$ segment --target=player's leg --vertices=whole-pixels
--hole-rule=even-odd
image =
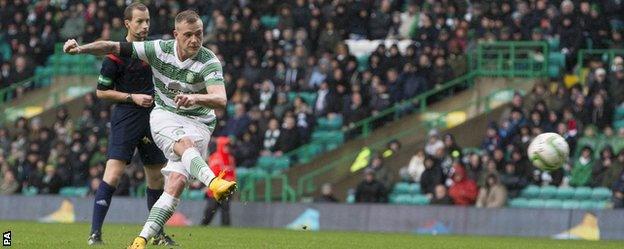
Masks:
[[[147,220],[138,238],[137,236],[130,247],[132,249],[137,248],[145,248],[147,241],[157,234],[172,215],[180,201],[179,197],[185,188],[188,177],[182,172],[171,171],[166,175],[164,192],[160,197],[151,210]]]
[[[156,145],[153,140],[149,127],[149,123],[146,123],[141,125],[144,127],[144,136],[138,144],[137,146],[139,154],[144,165],[147,187],[146,192],[148,213],[163,193],[164,183],[164,177],[161,170],[166,164],[167,160],[163,153]],[[163,228],[154,238],[151,244],[156,245],[174,246],[178,244],[170,237],[166,235]],[[148,120],[147,116],[145,120]]]

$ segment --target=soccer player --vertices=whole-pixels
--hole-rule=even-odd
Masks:
[[[102,226],[110,205],[112,196],[124,171],[126,164],[130,162],[137,147],[143,163],[147,181],[147,204],[149,211],[163,193],[164,181],[161,171],[167,160],[162,152],[153,142],[149,127],[149,116],[152,109],[154,89],[152,78],[151,68],[139,59],[123,58],[113,55],[108,55],[103,62],[100,75],[98,79],[97,92],[98,98],[110,100],[117,103],[112,112],[108,154],[103,180],[96,191],[93,210],[91,234],[88,240],[89,245],[102,244]],[[145,40],[148,34],[150,17],[147,7],[140,3],[133,3],[126,8],[124,12],[125,25],[128,30],[125,40],[129,42]],[[176,244],[170,237],[161,232],[154,238],[153,244],[162,245],[172,245]]]
[[[213,52],[202,46],[203,36],[203,24],[196,12],[188,10],[179,13],[175,19],[174,40],[161,40],[138,42],[124,42],[98,41],[80,46],[73,38],[64,43],[64,52],[71,54],[87,53],[96,55],[115,54],[124,57],[138,58],[146,62],[152,67],[156,106],[150,116],[151,131],[155,143],[161,148],[168,160],[166,167],[161,170],[165,176],[165,191],[154,205],[142,230],[129,248],[145,248],[147,241],[157,233],[171,216],[179,203],[179,197],[191,176],[201,181],[212,191],[214,199],[220,202],[229,198],[236,188],[236,182],[223,180],[223,171],[217,177],[208,166],[205,160],[208,150],[209,139],[216,123],[214,108],[225,108],[227,100],[221,64]]]

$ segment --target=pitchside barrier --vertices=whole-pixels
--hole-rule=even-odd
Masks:
[[[624,239],[624,210],[601,210],[597,211],[540,209],[516,209],[512,208],[492,209],[469,208],[450,206],[412,206],[373,204],[280,203],[233,202],[231,206],[232,225],[236,227],[252,227],[283,228],[313,230],[347,230],[377,232],[396,232],[420,234],[491,235],[500,236],[518,236],[599,239],[607,240]],[[45,222],[90,222],[93,202],[92,198],[66,198],[54,196],[38,196],[34,197],[14,196],[1,196],[0,201],[0,220],[27,220]],[[117,197],[113,200],[107,219],[111,223],[143,223],[147,216],[144,199]],[[169,224],[174,225],[197,225],[201,219],[206,201],[189,201],[182,202]],[[215,217],[213,224],[220,222],[220,217]]]

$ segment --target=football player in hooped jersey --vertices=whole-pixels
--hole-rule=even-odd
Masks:
[[[124,58],[110,54],[104,59],[98,80],[97,91],[98,98],[114,101],[116,105],[112,112],[108,154],[103,180],[96,191],[93,210],[91,234],[88,240],[89,245],[102,244],[102,226],[111,203],[112,196],[125,169],[126,164],[130,162],[135,150],[138,149],[142,161],[145,166],[147,185],[146,193],[148,210],[149,211],[163,193],[164,181],[161,171],[167,161],[163,153],[154,143],[149,129],[149,116],[153,106],[154,87],[152,81],[152,74],[150,66],[138,59]],[[149,13],[147,7],[140,3],[133,3],[124,10],[125,27],[129,30],[124,40],[129,42],[142,41],[147,37],[149,30]],[[175,242],[162,231],[154,237],[153,244],[164,245],[175,245]]]
[[[129,57],[141,59],[152,67],[156,106],[150,116],[151,132],[155,142],[169,160],[162,172],[165,176],[165,190],[153,207],[141,233],[135,239],[129,248],[144,248],[148,240],[159,232],[162,227],[171,216],[179,203],[179,197],[191,176],[208,186],[216,201],[220,201],[229,198],[236,188],[236,182],[224,180],[222,174],[216,177],[205,161],[208,151],[209,140],[216,123],[215,108],[226,108],[227,101],[221,64],[213,52],[202,46],[203,36],[203,24],[196,12],[188,10],[179,13],[175,19],[174,40],[160,40],[140,42],[123,42],[101,41],[80,45],[72,38],[64,44],[64,52],[71,54],[87,53],[96,55],[115,54],[125,58]]]

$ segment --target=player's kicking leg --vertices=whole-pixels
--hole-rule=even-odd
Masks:
[[[140,249],[144,248],[150,238],[157,234],[174,212],[180,201],[179,197],[184,189],[190,176],[192,176],[208,186],[213,193],[216,200],[221,201],[229,198],[236,188],[236,183],[228,181],[222,179],[222,173],[217,178],[206,163],[198,149],[195,145],[195,141],[189,137],[183,137],[173,144],[173,151],[176,155],[181,156],[181,161],[169,161],[168,165],[163,171],[167,174],[165,180],[165,191],[156,203],[150,212],[149,216],[140,234],[128,248],[133,249]],[[207,141],[204,145],[199,147],[203,149],[207,149]]]

